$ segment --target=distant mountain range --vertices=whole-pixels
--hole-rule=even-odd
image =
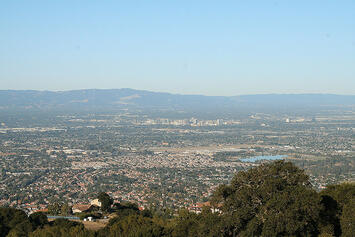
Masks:
[[[196,108],[221,108],[244,107],[296,107],[341,106],[355,106],[355,95],[312,94],[267,94],[228,96],[185,95],[155,92],[130,89],[91,89],[87,90],[58,91],[60,92],[48,91],[24,90],[0,90],[0,110],[13,109],[79,109],[109,109],[132,108],[161,108],[182,109],[187,108],[191,109]]]

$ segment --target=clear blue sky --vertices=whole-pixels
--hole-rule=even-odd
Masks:
[[[0,2],[0,89],[19,89],[64,90],[94,88],[130,88],[186,94],[230,95],[266,93],[322,93],[355,94],[355,1],[338,0],[248,1],[167,0],[161,1],[114,1],[62,0],[58,1],[38,0],[9,0]]]

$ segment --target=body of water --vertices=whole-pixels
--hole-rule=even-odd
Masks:
[[[240,161],[245,162],[254,162],[262,160],[272,160],[270,161],[277,160],[281,160],[285,158],[286,157],[288,156],[285,155],[276,155],[272,156],[258,156],[247,158],[240,159]]]

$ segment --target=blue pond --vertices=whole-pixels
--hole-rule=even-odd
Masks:
[[[285,155],[276,155],[272,156],[259,156],[247,158],[240,159],[240,161],[245,162],[254,162],[262,160],[281,160],[286,157],[288,156]]]

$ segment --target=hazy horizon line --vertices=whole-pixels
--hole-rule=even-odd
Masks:
[[[355,94],[330,93],[316,92],[299,92],[301,93],[294,92],[290,93],[280,92],[255,93],[238,94],[230,95],[210,95],[199,93],[182,93],[163,91],[144,89],[139,89],[124,87],[122,88],[92,88],[70,89],[62,89],[58,90],[48,89],[0,89],[0,91],[28,91],[49,92],[64,92],[79,91],[100,90],[129,90],[140,91],[158,93],[162,93],[176,95],[197,95],[201,96],[222,97],[247,96],[252,95],[330,95],[351,96],[355,96]]]

